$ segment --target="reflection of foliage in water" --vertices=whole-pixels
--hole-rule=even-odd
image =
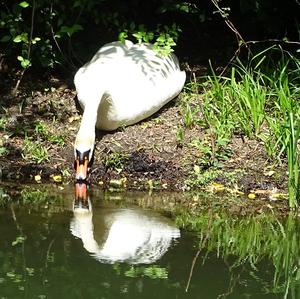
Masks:
[[[157,266],[158,265],[152,265],[150,266],[130,266],[130,268],[126,271],[125,271],[124,275],[128,277],[147,277],[153,279],[167,279],[168,277],[168,271],[166,268]]]
[[[59,191],[55,192],[55,189],[53,185],[44,185],[32,186],[28,185],[26,186],[22,186],[22,189],[20,191],[17,187],[13,189],[13,186],[6,188],[0,188],[0,206],[6,206],[12,203],[12,202],[20,204],[29,205],[32,207],[36,206],[38,208],[43,205],[43,208],[49,205],[54,204],[62,203],[63,199],[63,195]],[[56,205],[53,205],[54,210]]]
[[[41,204],[56,203],[63,198],[60,197],[56,194],[50,193],[52,192],[46,189],[48,188],[42,188],[34,189],[36,188],[31,189],[27,188],[23,190],[22,190],[20,194],[20,202],[24,204]]]
[[[7,193],[5,189],[1,188],[0,189],[0,207],[6,205],[6,203],[10,200],[10,196]]]
[[[116,262],[113,266],[114,271],[119,275],[123,275],[130,278],[145,277],[147,277],[153,279],[167,279],[168,277],[168,269],[164,267],[161,267],[157,265],[147,265],[149,266],[141,265],[129,265],[117,263]]]
[[[286,219],[280,220],[272,214],[270,215],[263,214],[254,216],[236,217],[222,213],[215,213],[211,211],[210,212],[192,216],[188,213],[183,213],[177,217],[177,223],[182,227],[188,228],[198,232],[199,240],[200,238],[199,251],[210,252],[217,252],[218,257],[232,261],[230,268],[232,271],[246,264],[250,265],[252,269],[251,274],[256,280],[260,280],[257,266],[266,259],[270,260],[275,269],[273,282],[267,284],[263,283],[263,288],[266,293],[284,293],[286,298],[289,292],[294,292],[296,288],[299,289],[300,281],[300,266],[299,262],[300,250],[300,237],[299,235],[300,223],[291,213]],[[204,262],[207,255],[204,255]]]
[[[50,238],[51,230],[51,220],[49,216],[60,210],[65,208],[61,205],[63,197],[55,193],[53,187],[46,186],[28,186],[23,187],[12,186],[0,188],[0,207],[10,210],[11,220],[3,226],[4,235],[2,235],[2,239],[5,250],[0,249],[0,255],[2,271],[0,271],[0,286],[3,292],[9,290],[12,282],[15,286],[15,290],[21,292],[25,292],[29,279],[37,273],[43,272],[51,261],[52,254],[50,250],[53,244],[54,239]],[[45,260],[42,261],[42,267],[31,266],[33,263],[29,248],[34,248],[34,252],[39,252],[43,251]],[[39,221],[28,229],[24,223],[34,221],[36,216]],[[40,298],[47,298],[44,294],[40,293]],[[65,241],[64,247],[67,248],[67,241]],[[24,217],[23,211],[26,211],[26,217]],[[35,209],[40,212],[35,214]],[[33,237],[37,234],[38,238]],[[9,239],[12,241],[7,243]],[[11,236],[9,238],[5,235]]]

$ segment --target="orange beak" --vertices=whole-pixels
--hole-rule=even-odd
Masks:
[[[86,200],[87,198],[87,185],[84,183],[76,183],[75,186],[75,198],[78,200]]]
[[[75,184],[75,197],[73,205],[73,210],[76,211],[90,211],[91,208],[89,199],[88,192],[87,184],[83,182],[79,182]]]
[[[85,158],[83,162],[84,163],[80,163],[79,159],[76,159],[75,162],[76,180],[82,181],[87,179],[88,173],[88,166],[89,162],[87,158]]]

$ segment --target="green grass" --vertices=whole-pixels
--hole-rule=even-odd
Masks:
[[[212,70],[212,75],[195,80],[187,86],[185,99],[190,97],[190,101],[184,100],[181,106],[181,112],[186,130],[198,124],[204,128],[204,136],[201,142],[193,140],[192,144],[198,143],[199,148],[211,166],[218,165],[218,161],[222,160],[227,145],[235,134],[254,138],[264,143],[266,151],[270,158],[280,163],[286,160],[288,164],[289,182],[288,186],[290,207],[297,207],[300,200],[299,183],[299,173],[300,164],[298,143],[300,131],[300,60],[288,52],[274,46],[259,53],[247,62],[246,67],[239,59],[231,68],[227,76],[217,76]]]
[[[4,146],[0,146],[0,158],[2,156],[6,156],[9,152],[9,150]]]
[[[35,123],[35,127],[34,129],[37,134],[41,137],[41,139],[51,142],[51,143],[59,146],[63,146],[65,143],[64,136],[51,133],[49,131],[46,127],[46,124],[40,121]]]
[[[123,170],[124,164],[127,158],[128,157],[124,154],[116,152],[111,152],[105,156],[103,160],[104,165],[108,170],[109,168],[118,171],[116,172],[120,172]]]
[[[25,136],[24,143],[22,150],[22,156],[25,160],[39,164],[43,162],[49,162],[50,160],[49,154],[48,152],[48,148],[43,145],[40,141],[36,141],[31,138],[27,136]]]
[[[4,131],[5,131],[6,127],[7,119],[5,116],[1,116],[0,119],[0,129]]]
[[[55,146],[63,146],[65,143],[64,136],[51,133],[46,127],[46,123],[39,121],[34,124],[33,130],[34,128],[34,134],[29,133],[25,130],[24,144],[22,150],[22,157],[27,161],[33,162],[39,164],[45,162],[49,162],[50,160],[49,149]]]

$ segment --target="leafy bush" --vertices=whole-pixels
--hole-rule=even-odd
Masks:
[[[144,25],[127,18],[131,7],[140,4],[134,4],[134,1],[130,1],[127,8],[117,0],[110,3],[106,0],[89,0],[63,1],[55,0],[51,1],[43,0],[38,1],[34,0],[20,1],[13,0],[4,4],[4,8],[0,14],[0,30],[2,38],[0,40],[2,46],[4,46],[6,56],[12,60],[20,62],[20,66],[25,69],[32,66],[52,68],[59,64],[73,66],[78,62],[77,51],[83,53],[86,46],[86,40],[91,37],[93,46],[97,46],[98,40],[108,41],[104,36],[104,32],[108,33],[112,36],[109,40],[117,39],[118,33],[121,40],[130,36],[134,38],[139,42],[153,42],[158,49],[162,48],[163,53],[170,52],[175,45],[180,29],[176,24],[168,25],[157,25],[154,33]]]

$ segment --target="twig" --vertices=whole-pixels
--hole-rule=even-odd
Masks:
[[[240,53],[242,46],[245,46],[249,50],[247,42],[245,40],[237,29],[234,25],[229,19],[227,13],[219,6],[218,1],[219,0],[211,0],[212,4],[216,7],[218,12],[219,12],[225,23],[235,35],[236,39],[237,39],[238,47],[233,56],[222,71],[220,75],[221,76],[223,75],[229,66],[236,58]]]
[[[62,51],[60,46],[59,45],[55,36],[55,34],[53,28],[52,23],[51,21],[50,28],[51,32],[53,40],[54,40],[56,46],[60,53],[64,56],[63,51]],[[51,3],[50,10],[50,15],[54,14],[53,13],[53,3]]]
[[[33,33],[34,24],[35,6],[35,0],[33,0],[32,12],[31,17],[31,24],[29,40],[27,51],[27,60],[31,59],[30,58],[31,53],[31,49]],[[24,67],[15,86],[12,91],[12,95],[15,96],[16,96],[19,86],[28,67],[27,68],[27,65],[25,69]]]
[[[278,39],[265,39],[263,40],[255,40],[244,42],[247,44],[252,44],[261,43],[272,42],[281,43],[292,44],[299,45],[300,47],[300,42],[295,41],[291,41]]]
[[[50,27],[52,38],[53,39],[56,46],[58,50],[62,56],[65,61],[69,64],[73,66],[72,60],[71,62],[69,59],[64,53],[59,44],[55,35],[55,34],[52,23],[51,21]],[[50,12],[52,16],[53,10],[53,4],[51,3]]]
[[[239,32],[234,25],[229,19],[226,12],[218,5],[218,1],[216,0],[211,0],[211,1],[221,15],[224,20],[224,21],[229,28],[233,31],[236,37],[237,41],[239,45],[239,48],[242,43],[246,44],[245,43],[245,41],[241,34]]]
[[[48,266],[48,262],[50,254],[50,251],[52,246],[54,242],[54,240],[53,238],[49,244],[46,254],[45,267],[47,270]]]
[[[201,251],[200,249],[199,249],[193,259],[189,275],[189,277],[185,290],[185,292],[189,292],[188,291],[190,284],[193,273],[194,267],[196,263],[198,257]]]
[[[228,68],[232,63],[239,55],[240,54],[241,46],[239,46],[237,50],[236,50],[234,54],[226,65],[223,69],[221,73],[218,75],[222,77]]]
[[[212,4],[216,7],[218,12],[219,12],[225,23],[235,35],[237,40],[238,46],[234,54],[222,71],[219,76],[225,75],[224,74],[228,68],[232,63],[239,55],[241,51],[242,47],[246,47],[251,54],[251,52],[249,46],[251,44],[270,42],[284,43],[289,44],[300,45],[300,42],[275,39],[267,39],[259,41],[245,41],[245,40],[237,29],[231,21],[229,20],[227,12],[219,6],[218,1],[221,1],[219,0],[211,0]]]
[[[188,292],[189,288],[193,273],[196,262],[199,255],[201,251],[201,247],[202,249],[206,244],[209,238],[210,234],[210,229],[212,221],[212,213],[210,213],[210,216],[207,229],[204,240],[203,241],[199,249],[194,257],[192,262],[191,267],[187,284],[185,290],[185,292]]]
[[[22,252],[23,264],[23,268],[24,280],[27,281],[26,279],[27,275],[26,266],[25,247],[25,237],[26,237],[23,232],[22,228],[19,224],[17,220],[15,212],[13,206],[13,204],[11,204],[10,207],[12,215],[12,217],[15,223],[16,227],[20,234],[24,239],[22,242]]]
[[[15,213],[13,206],[12,204],[10,207],[12,213],[12,217],[15,223],[18,230],[21,231],[21,229],[18,223]]]
[[[222,294],[219,294],[217,298],[218,299],[225,298],[229,296],[231,294],[232,294],[234,289],[237,284],[238,280],[239,282],[240,280],[241,273],[238,273],[236,277],[231,277],[234,275],[230,276],[230,278],[229,285],[227,291]]]
[[[224,74],[228,68],[232,63],[239,55],[240,51],[243,46],[246,46],[249,50],[249,46],[247,45],[255,44],[272,42],[273,43],[282,43],[287,44],[296,45],[300,46],[300,42],[295,41],[291,41],[278,39],[265,39],[263,40],[258,40],[244,41],[242,45],[241,43],[238,48],[232,57],[223,69],[221,73],[220,72],[220,76],[224,75]]]
[[[52,38],[53,39],[56,46],[63,58],[73,69],[75,69],[77,68],[75,64],[73,62],[71,58],[66,55],[64,53],[59,44],[55,35],[52,23],[51,21],[50,27]],[[74,52],[72,48],[71,51],[70,51],[71,45],[70,47],[71,39],[70,37],[69,40],[69,52],[71,52],[70,54],[74,54],[73,55],[80,64],[84,63],[81,61],[76,57]],[[83,8],[82,6],[75,20],[75,24],[76,23],[80,16],[83,10]],[[51,4],[50,11],[51,15],[53,12],[53,4]]]

